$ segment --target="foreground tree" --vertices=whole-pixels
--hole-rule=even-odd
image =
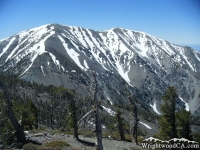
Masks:
[[[133,106],[134,118],[135,118],[134,123],[132,134],[132,142],[136,142],[134,143],[138,144],[137,137],[137,133],[138,133],[137,129],[138,123],[138,110],[136,102],[129,96],[128,97],[129,99],[132,106]]]
[[[178,97],[177,92],[176,94],[176,90],[173,86],[169,86],[162,98],[164,102],[165,103],[161,106],[162,116],[160,116],[159,121],[159,125],[160,127],[159,132],[158,134],[161,139],[166,140],[170,139],[175,138],[177,137],[176,122],[175,114],[176,106],[176,101]]]
[[[13,109],[12,108],[12,104],[9,96],[5,85],[4,85],[2,81],[0,81],[0,86],[2,89],[4,94],[5,100],[6,98],[7,108],[7,112],[8,118],[13,126],[16,132],[17,142],[24,143],[26,143],[26,140],[23,127],[16,119],[14,115]]]
[[[69,101],[69,109],[70,115],[69,124],[72,129],[73,127],[73,138],[77,139],[78,140],[79,140],[78,133],[77,118],[76,114],[76,110],[75,101],[73,97],[71,97]]]
[[[96,140],[95,144],[96,148],[96,150],[103,150],[102,137],[101,124],[99,114],[99,106],[97,97],[98,87],[97,81],[96,78],[96,74],[94,71],[93,74],[95,84],[94,99],[94,106],[95,122],[95,128]]]
[[[182,110],[176,113],[177,126],[178,136],[181,138],[185,138],[189,140],[194,140],[192,139],[191,126],[192,114],[188,111],[187,111],[184,109],[182,109]]]
[[[19,118],[20,118],[21,122],[21,124],[27,129],[33,130],[31,129],[33,129],[33,125],[36,127],[34,128],[38,128],[38,110],[37,108],[32,101],[33,100],[28,100],[28,101],[23,103],[23,104],[18,101],[14,100],[13,103],[13,110],[15,113],[16,118]],[[18,113],[18,117],[17,116]]]

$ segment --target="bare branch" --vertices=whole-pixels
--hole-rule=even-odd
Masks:
[[[92,110],[88,112],[76,123],[79,125],[79,123],[83,120],[89,115],[93,112],[95,111],[93,110]]]

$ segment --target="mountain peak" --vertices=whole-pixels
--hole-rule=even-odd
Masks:
[[[106,99],[112,103],[126,103],[129,101],[126,97],[127,93],[136,95],[137,99],[144,103],[148,103],[149,109],[152,102],[155,102],[158,112],[161,101],[161,97],[167,86],[172,85],[178,89],[179,95],[182,99],[180,100],[179,105],[189,105],[189,109],[194,113],[199,107],[199,101],[198,91],[200,87],[199,83],[200,75],[200,54],[192,49],[188,50],[188,48],[176,45],[161,39],[152,36],[142,32],[134,31],[121,28],[113,28],[109,30],[101,32],[84,28],[72,26],[66,26],[55,24],[49,24],[23,31],[5,40],[0,40],[0,71],[4,73],[17,74],[20,78],[48,85],[52,84],[58,86],[63,85],[71,89],[75,89],[82,93],[91,93],[90,85],[92,81],[89,71],[93,70],[98,73],[102,99]]]

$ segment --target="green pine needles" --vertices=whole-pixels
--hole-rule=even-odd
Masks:
[[[162,116],[159,117],[159,122],[158,120],[159,126],[159,128],[158,137],[163,140],[168,140],[174,138],[185,138],[190,140],[192,139],[191,132],[191,121],[192,117],[191,113],[185,110],[186,109],[177,110],[176,107],[176,102],[178,98],[178,95],[175,88],[176,87],[170,86],[166,91],[162,97],[164,104],[161,106]]]

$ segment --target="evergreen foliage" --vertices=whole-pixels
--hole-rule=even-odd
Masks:
[[[175,116],[176,106],[176,101],[178,97],[177,92],[176,94],[176,89],[173,87],[168,87],[168,88],[162,98],[164,102],[164,105],[161,106],[162,115],[159,119],[159,123],[160,127],[159,134],[160,138],[162,138],[164,140],[175,138],[177,137],[176,122]]]
[[[4,76],[0,74],[0,77],[4,83],[8,88],[9,95],[11,99],[14,112],[17,121],[20,121],[26,130],[30,130],[36,128],[42,124],[53,129],[63,129],[68,131],[72,129],[78,129],[77,125],[77,121],[93,108],[94,100],[90,97],[84,97],[78,94],[73,91],[62,86],[58,87],[51,85],[48,86],[40,85],[36,83],[18,79],[14,76]],[[191,127],[191,123],[198,125],[199,118],[192,119],[191,113],[184,110],[176,111],[176,100],[178,97],[176,93],[176,89],[173,87],[169,87],[163,96],[164,105],[161,107],[162,115],[159,119],[159,123],[160,127],[159,132],[159,138],[165,140],[171,139],[173,137],[183,137],[192,140]],[[99,114],[102,125],[106,125],[106,129],[103,129],[103,132],[109,132],[108,134],[117,138],[120,136],[119,132],[119,121],[121,121],[121,126],[125,133],[126,141],[129,134],[131,134],[130,125],[131,127],[130,120],[134,119],[130,112],[136,110],[130,105],[120,105],[118,110],[115,116],[110,115],[101,108],[101,105],[103,105],[116,111],[116,106],[105,105],[108,103],[103,101],[99,106]],[[2,91],[0,88],[0,144],[2,143],[7,145],[17,140],[16,139],[15,131],[7,116],[7,105]],[[152,123],[156,123],[157,116],[151,112],[147,105],[143,104],[141,101],[138,101],[138,115]],[[94,129],[93,125],[83,126],[88,131],[92,132]],[[138,135],[145,136],[145,132],[138,128]],[[193,140],[200,139],[197,132],[193,136]],[[90,124],[93,120],[87,120],[83,124]],[[115,126],[117,122],[118,126]]]
[[[182,137],[187,139],[189,140],[193,140],[191,130],[191,126],[192,116],[190,112],[185,110],[186,109],[184,109],[180,110],[180,111],[176,113],[177,123],[177,127],[178,135],[181,139]]]
[[[176,90],[174,87],[168,87],[168,88],[162,98],[163,98],[164,104],[161,106],[162,116],[159,117],[159,122],[158,122],[160,127],[159,130],[158,135],[157,135],[160,139],[167,140],[178,137],[179,138],[185,138],[189,140],[191,140],[193,139],[191,129],[192,118],[192,114],[184,109],[179,110],[177,109],[176,111],[176,100],[178,97]]]

